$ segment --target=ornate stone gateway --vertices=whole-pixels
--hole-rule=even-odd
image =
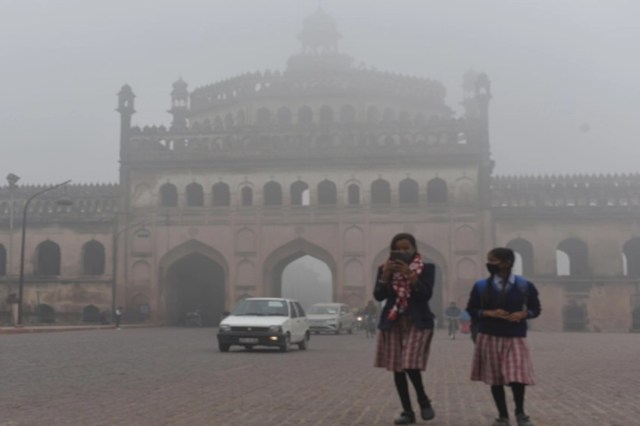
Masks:
[[[489,141],[489,105],[492,87],[486,75],[469,72],[462,79],[462,114],[445,104],[446,90],[438,81],[354,66],[354,59],[338,51],[339,34],[333,20],[320,9],[305,22],[299,37],[303,49],[290,57],[283,71],[247,73],[189,91],[182,78],[174,83],[171,95],[171,126],[132,126],[136,98],[130,85],[123,86],[117,97],[121,123],[119,185],[78,185],[68,187],[74,206],[61,208],[44,195],[31,204],[26,254],[24,309],[27,318],[37,321],[96,318],[82,313],[99,309],[102,316],[117,305],[125,306],[125,321],[150,321],[177,325],[187,310],[201,308],[207,324],[216,324],[222,311],[232,309],[240,297],[281,295],[283,268],[305,254],[324,262],[330,270],[333,300],[361,308],[371,297],[376,269],[387,255],[390,239],[398,232],[414,233],[424,256],[437,265],[438,276],[431,306],[442,321],[442,306],[454,301],[463,306],[474,281],[485,275],[485,255],[494,246],[507,246],[517,251],[518,271],[537,284],[543,303],[543,316],[530,324],[536,330],[637,331],[640,291],[640,175],[494,176]],[[17,251],[15,231],[20,224],[9,220],[38,188],[0,188],[0,285],[0,302],[16,291]],[[0,313],[8,319],[10,302],[5,302]]]

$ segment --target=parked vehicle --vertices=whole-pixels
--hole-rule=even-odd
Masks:
[[[357,325],[357,321],[351,309],[348,305],[340,303],[319,303],[311,306],[308,314],[309,326],[312,332],[318,333],[323,332],[329,332],[337,334],[344,330],[351,334]]]
[[[280,298],[248,298],[241,301],[233,311],[220,322],[217,338],[220,352],[227,352],[231,346],[242,346],[249,350],[256,346],[266,346],[277,347],[283,352],[288,352],[293,344],[297,345],[300,350],[306,350],[309,344],[310,332],[305,312],[301,305],[295,300]]]

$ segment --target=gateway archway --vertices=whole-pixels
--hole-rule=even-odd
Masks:
[[[281,297],[296,299],[302,304],[305,309],[316,303],[326,303],[334,301],[333,286],[331,280],[331,272],[328,266],[318,259],[306,255],[291,262],[283,268],[281,291]]]
[[[283,295],[283,276],[285,268],[299,259],[309,256],[326,265],[329,271],[330,277],[330,291],[333,301],[337,301],[338,297],[338,293],[335,280],[336,272],[335,262],[329,252],[322,248],[302,239],[299,239],[286,244],[275,250],[270,254],[265,262],[265,290],[267,296],[278,297],[291,297],[292,294]],[[305,280],[309,281],[309,277],[300,276],[298,285],[302,286],[306,285]],[[295,284],[288,283],[285,289],[287,293],[291,293],[291,290],[295,288]],[[289,276],[288,279],[296,278]]]
[[[186,313],[196,310],[200,311],[203,325],[208,326],[218,325],[224,309],[226,295],[225,291],[226,273],[221,261],[217,260],[215,251],[199,243],[188,243],[171,252],[164,260],[169,265],[164,276],[164,290],[163,299],[165,311],[165,322],[170,325],[183,325]]]

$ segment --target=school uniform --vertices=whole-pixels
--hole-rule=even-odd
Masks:
[[[435,268],[433,264],[424,263],[416,283],[412,285],[407,307],[392,320],[388,317],[396,302],[397,296],[390,283],[381,283],[382,267],[378,269],[374,294],[375,300],[380,301],[386,300],[378,324],[379,329],[376,354],[374,363],[375,367],[384,368],[390,371],[399,372],[411,369],[425,370],[427,364],[434,325],[434,316],[428,305],[432,295],[435,275]]]
[[[535,384],[534,373],[528,346],[526,342],[527,328],[527,321],[513,322],[498,318],[483,317],[483,310],[502,309],[510,313],[526,310],[528,314],[527,319],[537,318],[540,314],[541,309],[538,292],[533,283],[521,277],[511,274],[506,283],[502,283],[502,278],[494,276],[493,280],[480,280],[475,283],[471,291],[467,307],[467,311],[478,324],[478,335],[476,341],[471,374],[471,380],[484,382],[491,385],[505,385],[511,383],[521,383],[527,385]]]

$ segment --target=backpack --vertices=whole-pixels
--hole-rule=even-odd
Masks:
[[[520,290],[524,297],[524,301],[523,305],[526,307],[528,303],[528,299],[529,291],[528,281],[521,276],[517,275],[514,275],[515,280],[515,284]],[[481,308],[483,308],[484,298],[484,293],[486,290],[489,283],[489,278],[486,278],[475,283],[481,295]],[[472,341],[475,343],[478,330],[478,319],[472,316],[470,325],[471,337]]]

